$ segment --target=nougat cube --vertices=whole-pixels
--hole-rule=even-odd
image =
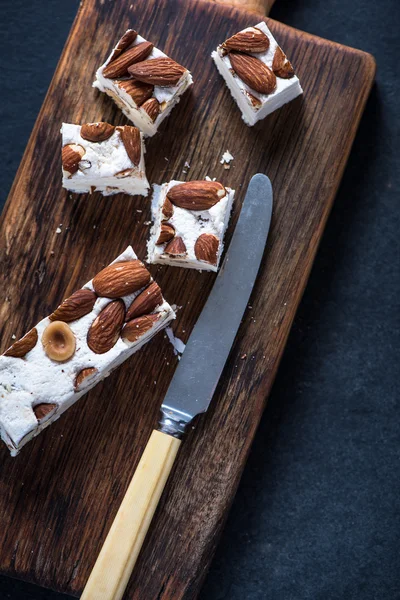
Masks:
[[[150,187],[146,177],[144,157],[145,150],[143,136],[138,128],[130,126],[114,126],[104,122],[97,122],[80,125],[63,123],[61,130],[62,138],[62,184],[64,188],[76,193],[91,193],[97,190],[106,196],[121,193],[147,196]]]
[[[154,222],[148,243],[148,263],[156,263],[208,271],[217,271],[223,249],[223,241],[230,217],[235,191],[215,181],[202,180],[188,182],[172,181],[159,186],[155,185],[152,203],[152,217]]]
[[[183,93],[192,85],[193,81],[189,70],[177,63],[132,29],[128,29],[119,41],[105,62],[97,71],[93,86],[110,96],[130,121],[147,136],[152,136],[157,132],[160,125],[168,116],[173,108],[179,101]]]
[[[248,27],[229,38],[219,46],[211,55],[219,72],[225,81],[242,114],[242,118],[247,125],[252,126],[257,122],[303,93],[299,80],[291,64],[264,22],[260,22],[253,27]]]

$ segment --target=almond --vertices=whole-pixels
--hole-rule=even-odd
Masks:
[[[219,240],[215,235],[211,234],[202,234],[196,240],[194,249],[195,251],[195,255],[198,260],[204,261],[213,265],[217,265],[217,258],[219,246]]]
[[[268,36],[259,29],[255,27],[251,27],[245,31],[239,32],[225,41],[222,45],[223,48],[227,50],[234,50],[242,52],[259,53],[268,50],[270,43]]]
[[[96,293],[101,296],[111,298],[119,298],[135,292],[147,285],[150,281],[150,274],[141,261],[136,260],[131,261],[117,262],[108,266],[97,274],[93,280],[93,286]]]
[[[81,370],[77,375],[75,379],[74,386],[75,391],[79,391],[83,388],[83,383],[84,381],[86,386],[89,382],[88,383],[88,378],[92,378],[98,371],[96,368],[92,367],[88,367]]]
[[[106,78],[116,78],[124,76],[128,74],[128,67],[136,63],[144,61],[150,54],[154,46],[149,42],[142,42],[125,51],[105,67],[102,74]]]
[[[181,237],[175,237],[172,241],[168,243],[164,250],[164,253],[174,256],[181,256],[185,255],[187,250],[185,245]]]
[[[118,127],[122,141],[124,145],[129,158],[135,166],[139,165],[141,157],[141,138],[140,131],[138,128],[130,126],[126,126],[122,127]]]
[[[4,354],[4,356],[22,358],[31,350],[35,347],[38,339],[38,334],[36,328],[32,328],[24,337],[14,343]]]
[[[39,422],[43,421],[46,416],[53,412],[57,409],[57,404],[51,403],[42,403],[33,407],[33,411],[38,421]]]
[[[226,195],[226,191],[224,187],[221,183],[212,181],[201,181],[184,182],[173,186],[167,193],[167,198],[175,205],[181,208],[192,210],[207,210],[216,204]]]
[[[168,197],[166,197],[163,204],[162,210],[162,214],[164,217],[164,218],[168,220],[169,219],[173,216],[173,206]]]
[[[131,342],[135,342],[141,337],[149,330],[153,327],[154,323],[161,317],[158,313],[153,315],[148,315],[139,317],[129,321],[124,327],[121,335],[122,339],[127,340]]]
[[[92,324],[87,335],[87,343],[89,348],[96,354],[102,354],[108,352],[116,343],[119,337],[122,326],[124,322],[125,314],[125,303],[121,300],[114,300],[107,305],[99,314]]]
[[[115,81],[114,82],[117,86],[123,89],[134,101],[137,106],[141,106],[145,101],[152,97],[154,90],[154,86],[152,85],[130,79],[129,80]]]
[[[50,321],[60,320],[58,321],[71,322],[87,314],[92,310],[97,298],[96,294],[92,291],[87,289],[80,289],[73,294],[61,303],[61,304],[49,317]]]
[[[257,108],[257,109],[261,107],[262,103],[261,100],[246,90],[245,89],[245,94],[250,101],[253,106],[253,107]]]
[[[155,308],[163,303],[163,297],[160,289],[156,282],[152,282],[147,288],[136,297],[128,309],[125,320],[129,321],[134,318],[142,316],[153,312]]]
[[[82,146],[75,144],[68,144],[62,148],[62,165],[63,169],[71,175],[77,172],[79,167],[79,163],[84,155],[86,151]]]
[[[155,121],[157,117],[160,112],[160,105],[157,99],[155,98],[150,98],[150,99],[143,103],[142,107],[141,108],[147,113],[153,123]]]
[[[253,56],[231,52],[229,55],[232,67],[236,73],[249,87],[262,94],[270,94],[276,89],[276,76],[270,68],[257,58]]]
[[[169,241],[174,238],[175,234],[175,230],[173,226],[167,223],[162,223],[161,226],[160,234],[156,243],[156,245],[160,245],[165,243]]]
[[[114,126],[104,122],[98,122],[94,123],[89,123],[82,125],[80,134],[83,139],[93,142],[102,142],[108,139],[113,135],[115,128]]]
[[[185,68],[169,58],[155,58],[132,65],[128,70],[129,74],[135,79],[140,81],[158,86],[175,86],[186,71]]]
[[[278,46],[276,49],[273,60],[272,69],[276,76],[281,78],[288,79],[292,78],[295,74],[293,67],[280,47]]]
[[[70,359],[74,355],[76,347],[76,342],[74,334],[68,325],[62,321],[53,321],[47,326],[42,335],[42,343],[45,352],[50,359],[59,362],[64,362]]]
[[[108,64],[114,60],[127,48],[136,40],[138,33],[134,30],[131,29],[126,31],[126,32],[119,41],[117,45],[114,49],[110,58]]]

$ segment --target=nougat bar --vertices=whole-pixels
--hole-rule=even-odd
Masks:
[[[94,278],[64,301],[52,314],[42,320],[22,338],[14,343],[0,358],[0,428],[1,436],[14,457],[23,445],[54,421],[83,395],[138,350],[171,320],[175,318],[175,313],[163,297],[162,292],[142,262],[138,259],[132,248],[128,247],[116,260],[97,274]]]

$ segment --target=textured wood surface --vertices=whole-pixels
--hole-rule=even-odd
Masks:
[[[217,43],[244,26],[254,23],[254,17],[236,9],[184,0],[122,2],[83,1],[13,186],[0,222],[2,351],[10,345],[12,333],[18,337],[131,243],[142,258],[149,229],[149,202],[140,198],[71,195],[61,188],[59,127],[62,121],[79,122],[105,120],[115,124],[127,122],[109,99],[91,88],[92,76],[121,32],[130,24],[192,71],[196,83],[154,138],[147,142],[147,170],[150,181],[157,184],[172,178],[191,179],[213,176],[238,190],[228,241],[237,217],[250,176],[258,171],[268,174],[274,186],[275,204],[271,231],[263,264],[247,311],[209,412],[199,419],[185,441],[138,560],[126,597],[143,600],[194,598],[199,590],[233,497],[282,354],[285,342],[318,246],[374,76],[374,61],[369,55],[302,33],[270,20],[269,25],[296,68],[306,94],[250,129],[243,124],[237,108],[208,56]],[[162,333],[30,444],[13,460],[4,446],[0,448],[0,510],[1,520],[0,571],[77,595],[82,590],[158,416],[158,409],[178,362]],[[212,285],[215,275],[168,267],[151,269],[169,301],[181,306],[174,330],[186,342]],[[235,158],[229,171],[218,160],[227,148]],[[186,160],[192,165],[187,175],[182,171]]]
[[[213,2],[225,5],[234,6],[241,9],[246,9],[247,11],[254,12],[265,15],[268,15],[273,4],[275,0],[207,0]]]

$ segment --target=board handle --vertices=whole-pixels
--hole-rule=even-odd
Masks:
[[[247,11],[254,12],[267,16],[269,13],[275,0],[211,0],[219,4],[234,6],[238,8],[246,9]]]
[[[162,432],[154,430],[150,438],[99,555],[84,590],[81,600],[121,600],[127,585],[146,535],[172,467],[180,445],[180,440]]]

